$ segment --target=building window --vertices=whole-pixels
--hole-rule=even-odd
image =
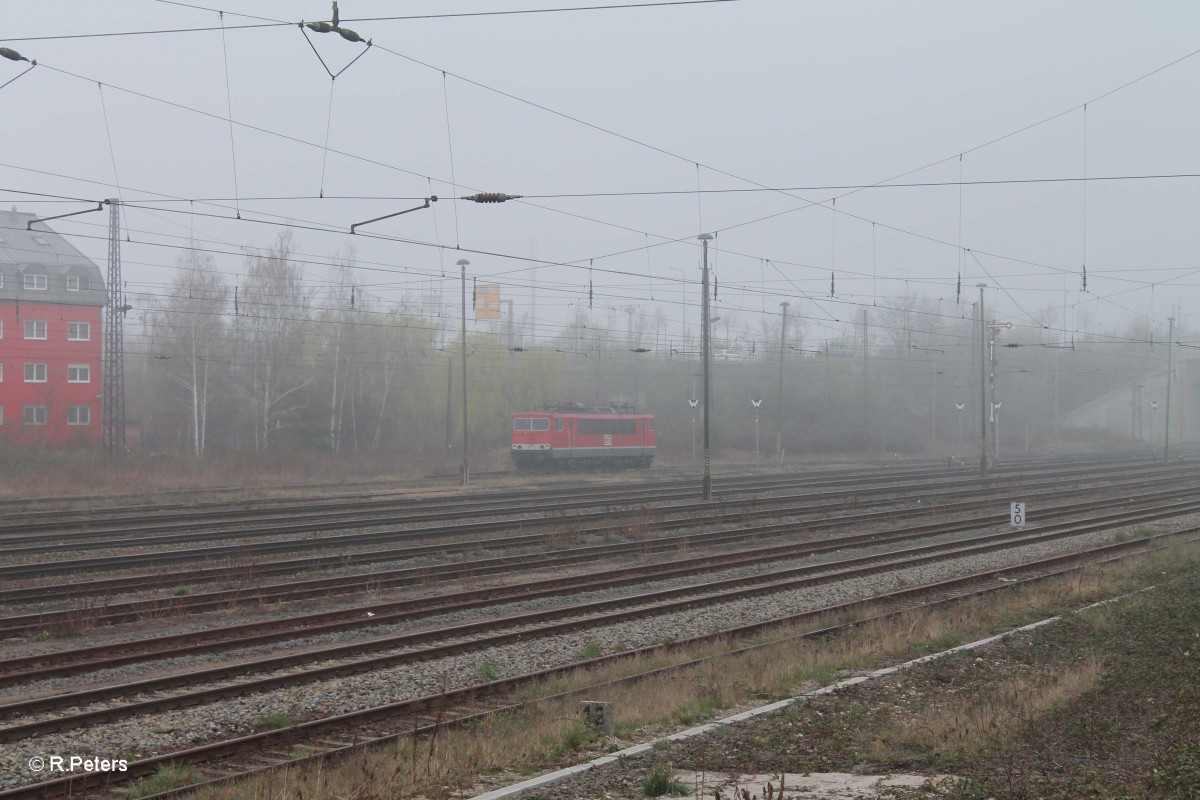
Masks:
[[[77,406],[73,405],[68,407],[68,418],[67,423],[71,426],[83,426],[90,425],[91,419],[90,406]]]
[[[90,365],[68,365],[67,371],[68,373],[68,383],[90,383]]]
[[[24,288],[27,290],[48,290],[48,279],[46,274],[38,274],[26,273],[24,276]]]
[[[24,338],[28,340],[45,340],[47,337],[47,323],[43,320],[26,320],[24,324]]]
[[[29,405],[24,407],[23,421],[26,426],[43,426],[47,424],[47,406],[43,405]]]
[[[86,276],[67,276],[67,291],[86,291],[90,290],[90,279]]]
[[[24,366],[24,378],[26,383],[43,383],[47,381],[47,364],[41,363],[26,363]]]
[[[90,341],[90,323],[86,322],[69,322],[68,327],[68,341]]]

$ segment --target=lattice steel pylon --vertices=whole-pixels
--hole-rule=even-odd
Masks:
[[[110,214],[107,280],[108,284],[103,353],[102,442],[105,451],[111,455],[125,452],[125,399],[123,361],[123,319],[127,309],[122,288],[120,254],[119,199],[108,199]]]

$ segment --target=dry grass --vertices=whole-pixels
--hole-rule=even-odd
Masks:
[[[879,762],[895,761],[907,754],[917,753],[947,761],[985,754],[1005,747],[1046,713],[1063,708],[1096,687],[1102,675],[1102,666],[1098,659],[1088,658],[1082,662],[1051,674],[1010,677],[985,690],[977,690],[969,697],[956,696],[943,704],[925,705],[915,717],[902,721],[896,720],[881,732],[865,750],[868,757]]]
[[[20,499],[126,494],[151,497],[158,492],[225,487],[246,487],[235,496],[246,498],[294,493],[294,490],[270,488],[299,484],[320,484],[361,483],[379,479],[382,486],[394,487],[394,481],[421,478],[432,464],[405,462],[408,466],[398,471],[395,457],[340,459],[322,453],[307,453],[300,459],[293,453],[281,452],[258,456],[247,454],[205,457],[202,461],[184,454],[156,454],[143,451],[112,458],[97,448],[59,449],[17,449],[0,445],[0,497]]]
[[[1117,593],[1184,559],[1176,552],[1081,571],[1071,577],[937,610],[918,610],[863,624],[845,635],[827,641],[786,638],[799,631],[782,631],[770,638],[773,643],[737,656],[728,655],[729,646],[711,646],[699,652],[660,654],[525,690],[521,699],[549,696],[696,658],[711,659],[690,669],[631,683],[590,690],[587,698],[613,702],[617,716],[616,741],[597,741],[577,720],[579,695],[543,702],[513,715],[487,719],[472,727],[441,730],[433,737],[412,737],[396,745],[358,755],[346,762],[303,766],[255,781],[216,789],[198,795],[203,800],[228,800],[269,796],[283,800],[316,797],[374,798],[379,797],[445,798],[459,796],[530,773],[578,761],[623,746],[625,742],[653,739],[745,703],[756,704],[828,683],[844,672],[898,662]],[[887,731],[881,740],[899,746],[960,752],[1002,741],[1021,723],[1071,701],[1099,679],[1098,666],[1086,660],[1071,671],[1051,679],[1022,678],[999,684],[985,703],[974,697],[953,702],[903,727]]]

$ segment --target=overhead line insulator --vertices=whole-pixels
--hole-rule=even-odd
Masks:
[[[510,195],[498,192],[483,192],[475,195],[460,197],[459,199],[480,203],[501,203],[510,200],[519,199],[524,196],[516,195]]]

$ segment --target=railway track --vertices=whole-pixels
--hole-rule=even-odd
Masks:
[[[1007,531],[927,544],[911,544],[930,535],[926,528],[896,530],[882,553],[759,571],[752,577],[739,576],[554,607],[547,609],[377,637],[136,681],[0,704],[0,719],[26,718],[37,713],[68,711],[40,720],[0,727],[0,743],[153,712],[204,703],[494,647],[516,641],[525,641],[696,607],[803,588],[932,563],[1093,533],[1120,525],[1136,524],[1200,511],[1200,491],[1186,501],[1152,504],[1090,518],[1053,523],[1015,534]],[[665,570],[641,567],[626,571],[611,585],[620,586],[695,575],[711,569],[709,564]],[[462,609],[436,600],[409,609],[409,618]],[[796,557],[843,550],[851,545],[837,540],[801,548]],[[185,692],[117,705],[113,701],[183,687]],[[750,564],[781,560],[782,553],[747,554]],[[473,609],[495,604],[477,596],[467,603]],[[101,702],[104,707],[75,712],[69,710]],[[188,686],[215,682],[221,684],[195,690]],[[265,677],[227,682],[254,673]],[[579,589],[610,588],[599,582]],[[558,586],[553,593],[572,592],[569,587]],[[1062,515],[1076,516],[1080,509],[1068,509]],[[873,543],[869,540],[857,542],[858,547]]]
[[[355,606],[351,608],[227,626],[215,629],[0,660],[0,681],[9,684],[80,673],[151,660],[255,646],[277,641],[381,626],[464,609],[640,583],[648,579],[663,579],[700,574],[708,570],[804,558],[856,547],[881,546],[927,536],[986,526],[1001,521],[997,515],[978,515],[899,529],[813,540],[808,538],[770,546],[758,546],[761,542],[797,532],[794,523],[749,527],[658,539],[584,547],[539,557],[492,559],[446,565],[447,572],[459,575],[497,574],[498,569],[526,573],[623,555],[690,552],[699,547],[756,545],[748,549],[686,558],[677,557],[666,563],[527,581],[511,585]],[[1039,519],[1050,520],[1135,502],[1161,502],[1180,497],[1175,489],[1039,509]],[[31,618],[0,618],[0,634],[35,631],[62,619],[42,615]],[[859,518],[833,520],[830,527],[854,527]],[[136,612],[114,610],[104,621],[114,622]],[[870,516],[894,520],[899,517],[892,511]],[[1063,496],[1063,492],[1042,492],[1041,499]],[[806,529],[806,535],[821,531],[819,522]],[[931,510],[917,509],[923,516]]]
[[[918,505],[895,509],[907,490],[893,487],[859,491],[852,500],[836,500],[841,494],[788,496],[724,501],[725,511],[713,514],[705,503],[661,507],[653,517],[585,527],[580,524],[597,518],[612,520],[612,513],[572,518],[571,539],[577,543],[629,538],[630,526],[636,526],[640,541],[578,547],[541,557],[542,565],[580,563],[634,549],[645,554],[685,546],[734,541],[740,538],[785,535],[799,527],[814,531],[873,524],[881,521],[968,510],[985,499],[1018,490],[1034,501],[1051,500],[1081,492],[1077,479],[1010,482],[982,493],[977,485],[925,492]],[[88,626],[225,608],[238,603],[269,603],[421,583],[428,584],[465,576],[492,575],[532,567],[527,553],[443,564],[424,564],[354,575],[238,587],[185,595],[123,602],[103,601],[93,606],[27,614],[20,618],[0,618],[0,637],[41,630]],[[524,551],[563,543],[560,532],[496,536],[509,528],[505,522],[490,522],[409,532],[414,539],[462,534],[464,542],[433,542],[382,551],[340,555],[332,565],[337,567],[491,551]],[[205,567],[172,573],[156,573],[74,582],[68,586],[0,590],[0,604],[27,603],[119,593],[125,591],[198,584],[237,577],[237,570],[221,567]],[[1167,491],[1190,486],[1196,471],[1150,472],[1137,479],[1088,491]],[[801,519],[779,525],[712,532],[649,540],[645,536],[696,527],[698,514],[705,512],[704,525],[738,524],[777,517],[838,514],[836,519]],[[331,565],[328,559],[312,557],[254,564],[256,578],[319,569]],[[873,504],[892,504],[885,512],[846,513]],[[560,527],[564,521],[555,517],[553,527]]]
[[[213,632],[207,640],[164,638],[124,644],[117,663],[155,662],[165,657],[164,644],[194,655],[358,628],[363,623],[348,616],[365,612],[392,618],[367,622],[367,626],[413,620],[529,599],[617,589],[651,581],[684,581],[718,568],[745,567],[759,569],[753,577],[726,578],[460,624],[381,635],[368,640],[211,667],[203,675],[161,675],[109,686],[6,704],[0,713],[15,723],[0,730],[0,740],[15,744],[27,739],[229,698],[236,698],[500,646],[505,642],[528,641],[716,604],[1002,550],[1200,511],[1194,466],[1166,471],[1144,463],[1133,469],[1126,463],[1073,471],[1072,477],[1050,481],[1063,470],[1010,470],[1011,481],[997,477],[983,483],[947,475],[937,489],[892,477],[897,486],[859,486],[814,497],[812,491],[783,498],[730,497],[731,509],[713,515],[713,504],[678,503],[708,511],[699,521],[697,511],[654,511],[655,518],[640,520],[640,540],[576,547],[581,552],[530,554],[555,534],[523,534],[512,555],[437,566],[436,580],[564,567],[622,554],[607,544],[640,555],[718,546],[742,549],[586,576],[546,579],[486,590],[366,606]],[[392,739],[454,720],[471,719],[513,706],[503,693],[539,676],[520,676],[301,723],[281,731],[270,731],[133,762],[128,778],[147,775],[163,763],[202,762],[207,778],[222,779],[243,771],[294,762],[294,743],[324,753],[355,747],[366,738]],[[902,547],[906,538],[922,538],[1000,522],[996,515],[977,515],[910,527],[827,539],[767,543],[805,526],[807,534],[927,515],[929,507],[897,507],[851,516],[845,512],[869,504],[911,505],[914,495],[938,514],[964,514],[988,498],[1007,497],[1014,489],[1037,501],[1039,520],[1063,519],[1022,534],[992,533],[962,541],[910,544],[907,549],[859,556],[839,562],[761,569],[762,565],[862,547]],[[102,652],[80,653],[18,664],[18,660],[0,662],[0,686],[107,669]],[[103,785],[104,776],[75,776],[67,780],[0,793],[0,798],[39,796]],[[629,534],[628,525],[580,527],[577,513],[554,521],[572,526],[571,534],[603,540]],[[948,585],[907,590],[903,596],[948,599],[955,590]],[[1053,498],[1084,492],[1124,494],[1046,507]],[[676,536],[645,536],[699,524],[732,527]],[[1127,508],[1089,520],[1069,519],[1120,504]],[[832,514],[834,518],[764,523],[763,519]],[[1136,472],[1137,480],[1121,486],[1110,483],[1114,474]],[[542,670],[541,678],[579,668],[577,663]],[[1057,558],[1071,564],[1092,556],[1074,552]],[[1112,546],[1126,551],[1146,547],[1146,542],[1127,542]],[[589,665],[629,657],[629,652],[583,663]],[[833,486],[853,486],[856,479],[841,475]],[[402,582],[402,570],[387,570],[387,578]],[[446,541],[423,545],[447,552]],[[742,635],[729,628],[712,637]],[[840,607],[861,608],[873,598]],[[465,541],[463,548],[480,548],[480,542]],[[1009,584],[997,581],[992,570],[992,589]],[[1171,534],[1195,537],[1197,529]],[[748,487],[745,493],[779,490]],[[319,591],[315,583],[300,590]]]
[[[564,510],[595,507],[595,496],[583,501],[564,503],[556,501],[537,507],[542,513],[533,517],[527,514],[479,524],[440,525],[415,529],[404,527],[361,533],[328,535],[317,537],[272,539],[264,541],[121,554],[110,556],[78,559],[56,558],[60,553],[72,553],[81,547],[76,543],[48,544],[23,548],[0,541],[5,548],[5,559],[15,562],[0,566],[0,580],[18,581],[29,578],[131,568],[144,564],[208,561],[232,557],[243,558],[283,551],[345,549],[433,536],[441,538],[472,533],[489,534],[511,527],[553,526],[564,524]],[[232,533],[211,534],[197,540],[285,535],[311,534],[329,530],[327,523],[284,524]],[[855,496],[864,497],[907,493],[930,486],[891,480],[884,486],[866,487],[857,479],[835,479],[835,485],[851,485]],[[1072,474],[1096,480],[1111,474],[1129,475],[1129,464],[1079,470],[1009,474],[1006,478],[1024,475],[1030,479],[1065,477]],[[456,508],[401,520],[406,525],[483,515],[493,517],[498,513],[494,506],[480,512]],[[577,522],[610,518],[616,508],[608,507],[598,511],[572,514],[570,520]],[[741,494],[798,487],[792,483],[773,483],[748,485]],[[711,510],[712,503],[694,502],[669,508],[674,512]],[[966,487],[979,486],[978,479],[956,476],[941,483]],[[1138,468],[1148,474],[1171,474],[1171,469],[1153,464],[1143,464]],[[743,507],[769,502],[770,498],[747,498],[739,501]],[[638,513],[653,513],[665,507],[639,506]],[[694,486],[680,496],[684,499],[699,496]],[[640,496],[625,497],[621,507],[638,501]],[[139,540],[125,542],[132,546],[145,546],[153,543]],[[110,540],[101,543],[107,547],[119,547],[123,542]],[[725,496],[720,503],[727,506],[739,502]],[[806,481],[799,488],[818,488]],[[662,500],[677,500],[681,498],[669,495]],[[68,534],[56,532],[55,539]],[[8,601],[0,594],[0,604]],[[523,513],[530,507],[520,506]]]
[[[23,800],[62,795],[81,796],[98,791],[105,796],[118,783],[148,776],[167,764],[198,764],[204,777],[200,783],[172,790],[155,797],[179,796],[199,787],[245,777],[283,766],[292,766],[436,731],[444,727],[477,721],[493,714],[509,712],[525,704],[506,700],[515,690],[582,669],[592,669],[617,661],[706,644],[716,640],[731,640],[739,644],[721,658],[779,645],[783,641],[833,635],[860,623],[864,620],[827,625],[828,618],[893,605],[874,618],[891,616],[912,605],[942,604],[1072,572],[1085,563],[1117,559],[1158,546],[1171,539],[1200,537],[1200,529],[1192,528],[1143,541],[1116,543],[1032,561],[1008,572],[1002,582],[992,570],[735,628],[674,643],[648,647],[522,675],[302,723],[280,730],[266,731],[134,761],[124,774],[100,773],[79,774],[0,792],[2,800]],[[529,704],[579,695],[618,683],[642,680],[649,676],[692,668],[712,657],[695,659],[564,694],[541,696]],[[764,642],[759,640],[763,634],[788,626],[821,624],[819,628]],[[296,747],[302,744],[308,754],[298,757]]]
[[[680,500],[697,497],[701,491],[695,479],[658,480],[634,484],[537,487],[533,489],[420,497],[392,493],[347,495],[304,501],[293,498],[235,503],[203,503],[164,508],[159,506],[60,512],[56,511],[31,512],[0,519],[0,545],[9,551],[22,545],[37,548],[27,552],[52,553],[56,550],[115,545],[113,534],[123,536],[131,547],[156,543],[212,540],[224,532],[231,538],[247,538],[298,519],[311,523],[294,529],[299,533],[338,527],[351,528],[404,522],[411,516],[443,512],[439,518],[451,518],[446,513],[446,501],[452,498],[455,515],[514,513],[514,509],[554,507],[562,509],[607,503],[616,505],[658,500]],[[886,482],[949,479],[978,480],[961,469],[950,470],[940,467],[909,467],[846,472],[730,477],[718,480],[716,488],[721,493],[743,493],[791,488],[821,488]],[[1071,471],[1122,470],[1136,464],[1154,466],[1154,462],[1126,458],[1084,462],[1037,464],[996,470],[997,476],[1035,470],[1065,474]],[[48,532],[62,548],[46,547]]]

